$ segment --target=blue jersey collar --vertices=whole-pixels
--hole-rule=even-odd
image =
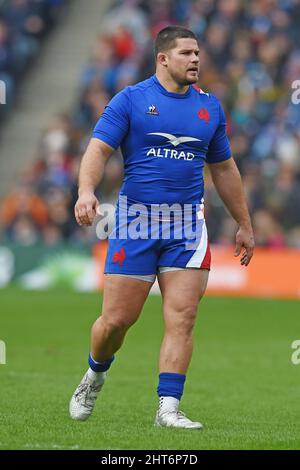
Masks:
[[[160,92],[167,96],[182,99],[186,98],[190,95],[191,91],[191,87],[190,85],[186,93],[180,93],[170,92],[165,89],[159,81],[156,76],[157,75],[153,75],[153,80]]]

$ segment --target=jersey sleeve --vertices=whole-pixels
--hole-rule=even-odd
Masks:
[[[92,136],[103,141],[115,149],[118,148],[128,132],[131,112],[131,102],[128,87],[115,95],[107,105],[104,110],[94,129]]]
[[[207,163],[217,163],[229,159],[231,156],[231,151],[229,141],[226,132],[226,120],[224,111],[222,107],[219,102],[219,123],[214,135],[209,145],[208,150],[206,157]]]

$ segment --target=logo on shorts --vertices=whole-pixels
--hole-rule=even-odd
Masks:
[[[205,108],[203,108],[199,110],[197,114],[200,120],[204,120],[207,124],[209,123],[210,115],[207,109]]]
[[[113,262],[119,264],[119,266],[122,266],[126,257],[125,252],[123,248],[121,248],[119,252],[115,252],[113,256]]]
[[[148,108],[148,112],[147,110],[146,114],[155,115],[159,115],[159,113],[155,105],[150,105]]]

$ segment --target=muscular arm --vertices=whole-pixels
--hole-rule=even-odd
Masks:
[[[76,219],[79,225],[90,225],[93,223],[99,203],[94,193],[96,188],[102,179],[106,162],[114,149],[102,141],[96,138],[92,138],[82,159],[79,174],[78,194],[79,196],[74,209]]]
[[[218,193],[234,219],[239,225],[239,229],[236,236],[236,245],[235,256],[239,256],[243,247],[245,249],[242,255],[241,262],[242,265],[248,265],[253,255],[254,245],[254,240],[252,227],[240,174],[233,158],[227,160],[219,163],[210,164],[209,167],[213,181]]]

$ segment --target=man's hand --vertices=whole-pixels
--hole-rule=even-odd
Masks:
[[[97,213],[99,213],[99,209],[100,205],[98,201],[93,192],[81,192],[74,209],[76,221],[80,226],[84,225],[88,226],[92,225],[93,222]]]
[[[253,255],[254,247],[255,246],[253,232],[251,227],[249,228],[243,227],[241,226],[238,231],[236,235],[236,243],[235,256],[239,256],[244,247],[244,250],[240,261],[241,265],[247,266],[250,262]]]

